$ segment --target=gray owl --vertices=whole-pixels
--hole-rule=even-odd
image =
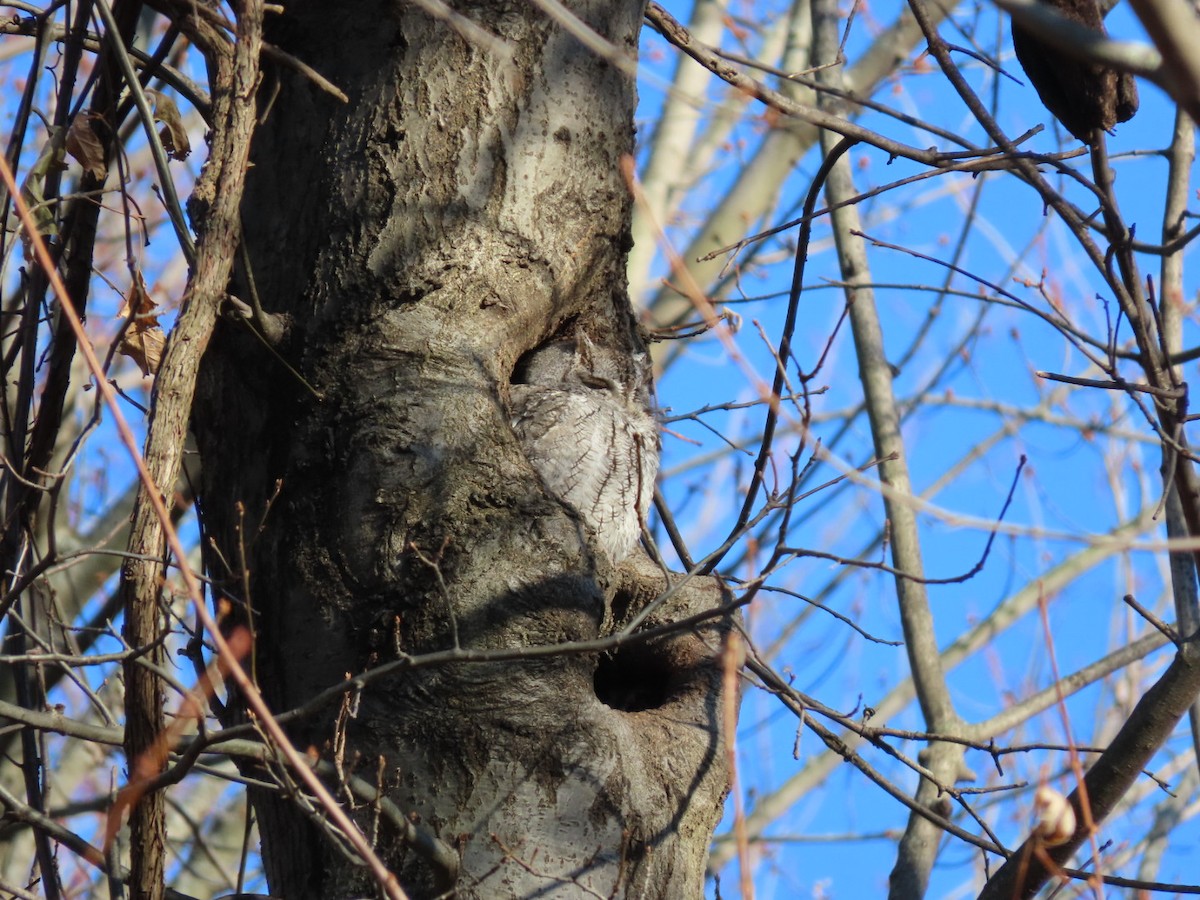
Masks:
[[[582,335],[576,342],[562,341],[550,343],[528,354],[515,374],[511,392],[511,423],[530,462],[554,496],[575,510],[594,533],[598,546],[616,565],[634,549],[653,496],[660,446],[657,422],[651,412],[648,364],[645,354],[634,355],[594,344]]]

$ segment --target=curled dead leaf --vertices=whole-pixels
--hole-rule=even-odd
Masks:
[[[160,365],[166,339],[155,312],[157,305],[147,291],[140,272],[134,271],[131,286],[118,313],[121,317],[132,318],[118,347],[118,352],[132,359],[142,371],[144,376],[156,374]]]
[[[89,115],[80,112],[74,118],[67,132],[65,145],[67,153],[82,165],[84,171],[98,181],[103,181],[107,174],[103,144],[92,128]]]
[[[169,158],[183,161],[191,153],[191,147],[180,111],[174,101],[169,95],[156,91],[147,91],[147,96],[154,102],[154,120],[164,126],[160,132],[160,139]]]

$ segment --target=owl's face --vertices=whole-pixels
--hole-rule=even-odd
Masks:
[[[591,390],[607,391],[623,404],[648,408],[650,404],[650,369],[647,354],[639,352],[633,355],[594,343],[586,335],[580,335],[576,341],[553,341],[526,354],[518,364],[512,379],[513,384],[524,384],[571,389],[575,385]]]

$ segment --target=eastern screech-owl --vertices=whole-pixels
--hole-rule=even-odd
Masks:
[[[553,495],[575,510],[594,533],[598,546],[615,564],[626,558],[635,547],[653,495],[660,445],[658,425],[650,409],[649,364],[645,354],[631,355],[593,343],[582,335],[575,341],[554,341],[527,354],[513,377],[511,423],[531,463]]]

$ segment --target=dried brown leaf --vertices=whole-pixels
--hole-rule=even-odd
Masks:
[[[165,346],[166,338],[155,313],[158,305],[149,295],[140,272],[134,271],[132,284],[118,314],[122,317],[132,317],[118,348],[118,352],[132,359],[147,377],[157,373]]]
[[[103,181],[107,174],[103,145],[91,126],[90,119],[86,114],[76,114],[66,136],[66,151],[83,166],[85,172],[98,181]]]
[[[169,158],[183,160],[191,153],[191,147],[180,111],[172,98],[164,93],[153,91],[146,92],[154,101],[154,119],[164,126],[160,133],[160,139]]]

